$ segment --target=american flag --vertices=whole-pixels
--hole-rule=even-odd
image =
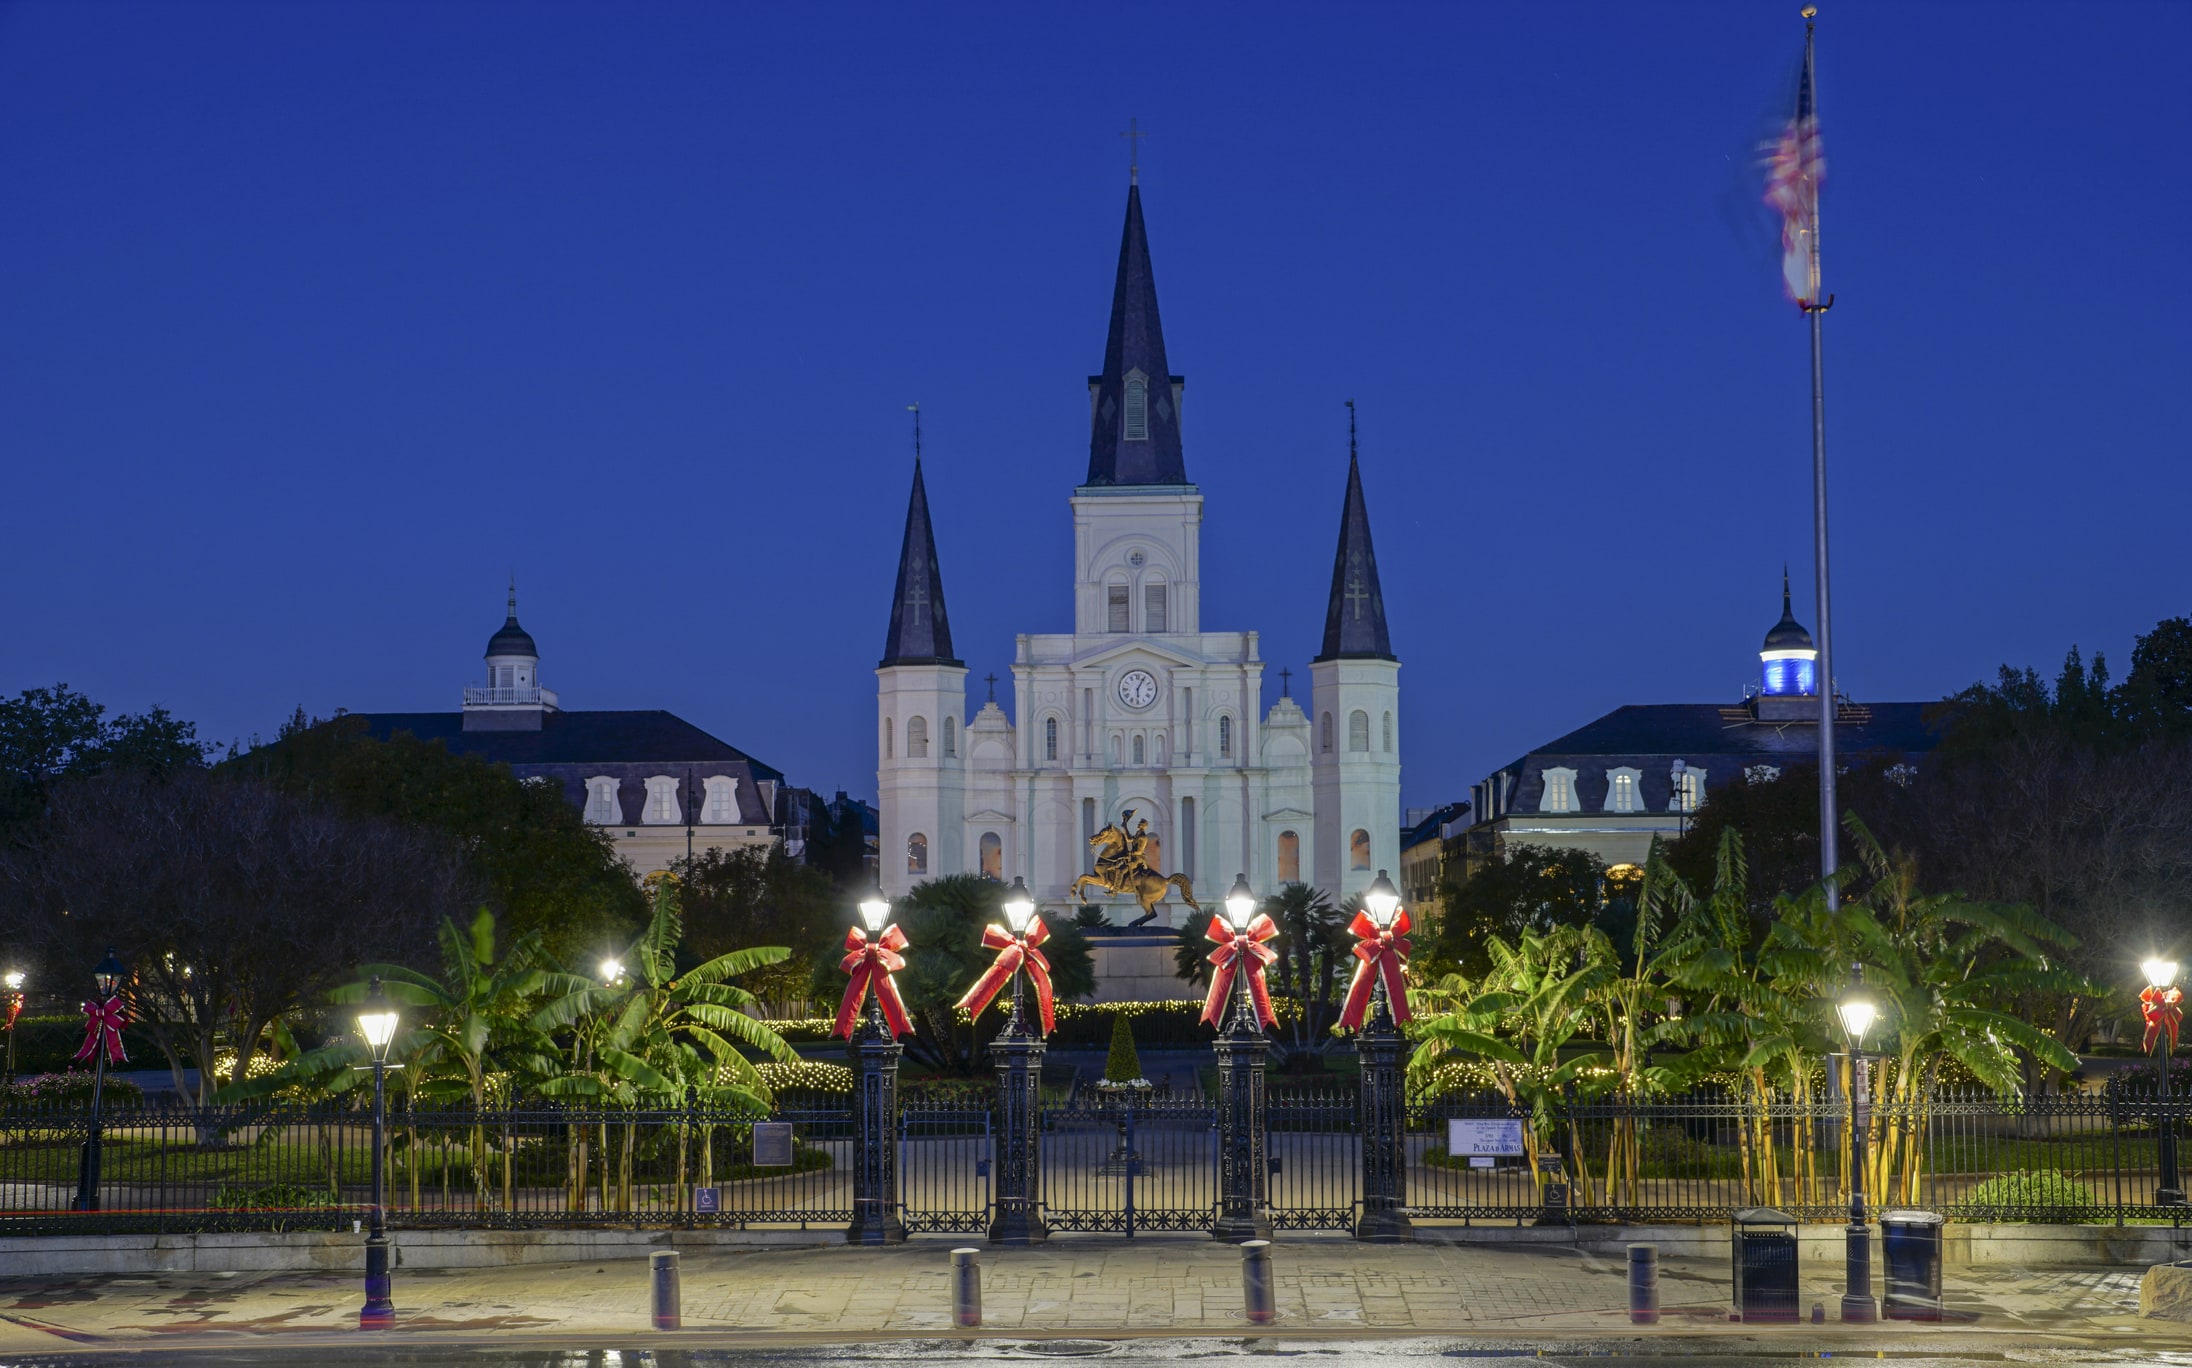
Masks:
[[[1764,201],[1780,213],[1782,222],[1784,284],[1791,299],[1808,309],[1820,298],[1820,268],[1818,242],[1818,197],[1826,166],[1815,109],[1812,45],[1808,34],[1795,111],[1782,133],[1767,148],[1767,187]]]

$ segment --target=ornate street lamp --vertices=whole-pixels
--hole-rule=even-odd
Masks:
[[[18,970],[9,970],[0,980],[5,985],[5,1029],[7,1038],[6,1051],[6,1079],[12,1083],[16,1075],[16,1059],[15,1028],[25,1002],[25,974]]]
[[[863,926],[849,928],[841,968],[851,977],[837,1019],[837,1033],[846,1036],[848,1057],[854,1076],[853,1116],[855,1127],[852,1219],[847,1230],[848,1243],[874,1245],[903,1242],[907,1235],[900,1215],[896,1166],[897,1075],[903,1048],[895,1039],[912,1026],[890,975],[905,964],[900,952],[908,946],[903,931],[889,923],[893,905],[877,883],[856,905]],[[862,999],[868,999],[866,1013],[861,1013]]]
[[[115,992],[128,971],[110,946],[92,972],[97,997],[82,1004],[87,1021],[86,1038],[74,1058],[79,1061],[88,1057],[94,1062],[94,1084],[88,1134],[80,1154],[79,1183],[72,1210],[98,1212],[103,1133],[103,1082],[108,1063],[126,1062],[120,1033],[127,1020],[126,1011]]]
[[[2157,1135],[2158,1185],[2154,1200],[2161,1205],[2181,1205],[2185,1199],[2178,1164],[2173,1102],[2169,1068],[2182,1016],[2182,992],[2175,986],[2180,966],[2175,962],[2151,957],[2140,966],[2148,985],[2140,996],[2145,1025],[2145,1046],[2153,1055],[2157,1079]]]
[[[1247,946],[1263,949],[1255,934],[1268,919],[1259,912],[1259,901],[1242,872],[1223,901],[1232,936],[1229,945],[1238,948],[1228,1018],[1215,1043],[1219,1077],[1220,1209],[1212,1232],[1218,1240],[1237,1242],[1271,1237],[1266,1110],[1266,1072],[1270,1047],[1253,987],[1262,981],[1260,957]]]
[[[997,959],[956,1004],[977,1017],[1009,979],[1012,993],[1010,1017],[1002,1034],[991,1045],[998,1073],[995,1209],[988,1237],[994,1244],[1021,1245],[1045,1240],[1049,1232],[1041,1214],[1040,1122],[1040,1070],[1045,1048],[1043,1037],[1025,1017],[1023,977],[1035,981],[1040,1022],[1046,1031],[1053,1023],[1054,1011],[1048,961],[1039,948],[1049,936],[1023,878],[1016,877],[1002,903],[1006,926],[986,925],[982,945],[998,952]]]
[[[357,1016],[359,1031],[370,1051],[373,1080],[373,1154],[371,1166],[371,1199],[366,1250],[365,1302],[359,1314],[360,1329],[389,1328],[394,1322],[388,1240],[384,1218],[386,1129],[385,1080],[388,1053],[397,1030],[398,1014],[378,977],[373,978]]]
[[[1864,1037],[1878,1019],[1879,1008],[1862,984],[1862,967],[1855,967],[1850,986],[1835,1006],[1848,1045],[1851,1068],[1850,1134],[1851,1138],[1850,1221],[1846,1234],[1846,1288],[1840,1309],[1844,1323],[1876,1323],[1879,1305],[1871,1293],[1871,1250],[1863,1187],[1867,1168],[1870,1097],[1869,1061],[1863,1049]]]
[[[1349,928],[1358,938],[1354,953],[1358,961],[1340,1023],[1355,1030],[1360,1077],[1358,1098],[1362,1167],[1362,1213],[1355,1230],[1356,1238],[1376,1242],[1413,1241],[1412,1223],[1406,1214],[1405,1084],[1404,1077],[1405,1040],[1397,1022],[1407,1020],[1408,1008],[1401,976],[1410,945],[1405,938],[1411,922],[1386,871],[1381,869],[1364,895],[1362,910]]]

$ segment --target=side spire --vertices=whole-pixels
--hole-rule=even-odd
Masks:
[[[1350,462],[1322,647],[1317,661],[1350,658],[1396,660],[1392,652],[1355,445],[1353,400],[1349,400],[1350,422]]]
[[[939,565],[920,460],[917,456],[885,651],[879,665],[939,664],[960,665],[953,653]]]
[[[1178,406],[1185,379],[1169,372],[1138,184],[1130,184],[1102,374],[1090,377],[1093,434],[1086,485],[1186,485]]]

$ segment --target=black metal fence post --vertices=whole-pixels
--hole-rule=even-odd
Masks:
[[[1414,1229],[1406,1210],[1406,1104],[1403,1069],[1406,1044],[1390,1013],[1382,980],[1375,988],[1371,1015],[1355,1038],[1360,1072],[1358,1111],[1362,1176],[1361,1214],[1354,1232],[1356,1239],[1385,1243],[1413,1241]]]
[[[848,1043],[854,1088],[852,1115],[854,1129],[852,1218],[847,1228],[847,1243],[873,1245],[903,1242],[907,1236],[900,1213],[896,1137],[898,1126],[897,1072],[904,1048],[891,1037],[878,1000],[871,999],[865,1019]]]
[[[1046,1043],[1024,1020],[1020,975],[1014,974],[1012,1014],[1003,1034],[991,1045],[997,1057],[998,1156],[996,1165],[994,1216],[987,1236],[993,1244],[1024,1245],[1046,1240],[1049,1232],[1042,1215],[1040,1078]]]
[[[1236,975],[1236,990],[1229,1023],[1215,1043],[1219,1076],[1219,1211],[1212,1231],[1216,1239],[1231,1242],[1269,1238],[1272,1230],[1269,1203],[1268,1136],[1266,1109],[1266,1070],[1270,1046],[1249,996],[1246,970]]]

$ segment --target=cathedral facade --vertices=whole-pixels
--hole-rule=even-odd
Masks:
[[[1187,478],[1180,425],[1185,381],[1168,368],[1138,186],[1130,188],[1102,374],[1088,378],[1092,438],[1086,477],[1069,498],[1074,533],[1073,632],[1018,635],[1012,671],[1013,719],[991,700],[967,719],[966,668],[954,653],[939,556],[917,459],[878,692],[877,740],[882,885],[893,896],[926,879],[965,872],[1025,881],[1046,910],[1092,901],[1108,905],[1115,924],[1141,911],[1130,899],[1071,895],[1072,882],[1095,866],[1091,838],[1112,823],[1147,837],[1142,858],[1153,871],[1186,874],[1205,910],[1215,910],[1238,874],[1264,895],[1297,880],[1344,899],[1399,862],[1398,667],[1390,644],[1359,470],[1351,450],[1322,646],[1311,666],[1308,712],[1287,691],[1267,710],[1261,706],[1265,668],[1256,631],[1207,629],[1200,614],[1202,491]],[[1163,924],[1180,925],[1192,915],[1175,890],[1158,911]]]

